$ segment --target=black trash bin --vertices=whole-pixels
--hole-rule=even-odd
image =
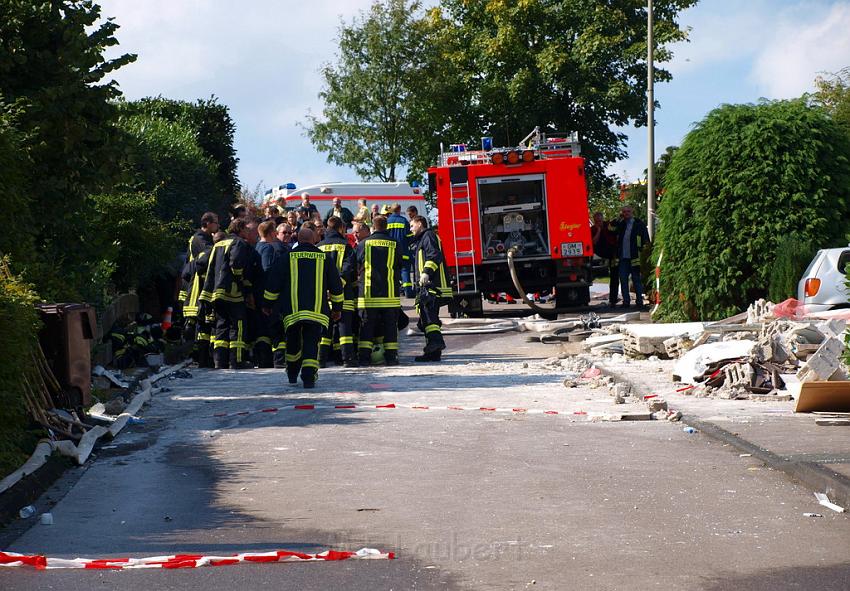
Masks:
[[[40,343],[49,364],[61,388],[60,392],[53,403],[60,408],[76,408],[91,406],[91,346],[96,333],[96,319],[94,310],[89,304],[60,303],[37,306],[43,325],[39,335]]]

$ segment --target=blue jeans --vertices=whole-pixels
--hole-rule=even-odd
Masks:
[[[636,302],[639,306],[643,304],[643,288],[641,279],[640,268],[638,259],[633,259],[621,258],[619,262],[619,273],[623,299],[623,305],[630,306],[629,280],[630,276],[634,285],[636,296]]]
[[[414,297],[414,290],[411,282],[412,272],[412,262],[404,261],[401,268],[402,292],[406,297],[410,298]]]

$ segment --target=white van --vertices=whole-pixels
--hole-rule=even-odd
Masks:
[[[426,205],[422,188],[405,182],[330,182],[295,188],[294,184],[281,185],[272,189],[272,199],[278,201],[281,197],[285,199],[286,208],[296,208],[301,204],[302,196],[305,192],[323,217],[332,207],[333,199],[339,197],[342,201],[342,205],[356,215],[358,208],[358,199],[366,199],[370,211],[373,204],[377,203],[380,209],[398,202],[402,207],[402,213],[406,218],[405,210],[412,205],[418,209],[420,215],[426,215]]]

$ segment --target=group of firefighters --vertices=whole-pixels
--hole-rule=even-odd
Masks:
[[[423,354],[414,359],[419,362],[440,361],[445,346],[438,311],[451,295],[439,238],[429,227],[428,220],[414,211],[403,217],[400,204],[391,205],[389,215],[371,215],[368,225],[354,216],[340,215],[342,207],[336,203],[324,219],[312,216],[308,199],[291,222],[273,215],[263,220],[238,209],[225,232],[220,231],[218,215],[210,212],[203,214],[200,227],[189,241],[181,298],[189,336],[194,340],[194,355],[199,366],[220,369],[263,367],[286,368],[289,383],[296,384],[300,375],[304,388],[314,388],[320,367],[332,362],[350,367],[366,367],[376,363],[398,366],[398,334],[409,322],[401,306],[401,295],[416,295],[417,326],[426,338]]]

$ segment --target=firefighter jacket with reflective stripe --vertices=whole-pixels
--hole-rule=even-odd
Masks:
[[[341,311],[343,303],[343,287],[337,268],[325,253],[312,244],[300,244],[288,253],[287,264],[281,265],[279,271],[268,275],[266,289],[264,293],[264,307],[269,307],[280,300],[284,329],[299,321],[312,321],[328,328],[331,308],[335,311]],[[329,307],[328,300],[332,303]]]
[[[409,247],[408,249],[410,229],[409,222],[403,216],[394,213],[388,217],[387,232],[392,239],[397,243],[404,261],[409,260]]]
[[[212,248],[212,244],[202,251],[189,262],[184,269],[183,278],[187,286],[187,290],[183,299],[183,311],[184,317],[189,318],[197,317],[199,310],[199,301],[204,284],[207,272],[209,259]]]
[[[187,268],[202,252],[210,249],[213,243],[211,235],[199,229],[188,241],[188,245],[186,259],[182,274],[184,277],[187,273]],[[188,297],[189,285],[189,280],[184,278],[181,284],[181,288],[178,299],[182,301]]]
[[[251,289],[251,279],[245,275],[251,273],[252,257],[251,253],[253,249],[246,241],[234,234],[230,234],[227,238],[221,240],[213,246],[210,256],[207,273],[200,299],[207,302],[224,301],[234,303],[244,302]]]
[[[427,273],[430,279],[429,291],[443,298],[452,296],[451,288],[447,280],[441,242],[436,233],[431,230],[426,230],[414,238],[412,246],[414,259],[414,284],[418,283],[422,274]]]
[[[354,250],[345,237],[332,230],[326,230],[324,240],[317,245],[319,249],[327,254],[329,260],[336,268],[342,280],[344,297],[343,310],[354,311],[357,294],[356,287],[357,269],[354,256]]]
[[[375,308],[387,308],[400,307],[399,289],[400,285],[400,275],[402,264],[402,254],[396,242],[390,238],[387,232],[375,232],[360,242],[355,252],[356,262],[358,269],[358,296],[357,305],[358,309]]]

